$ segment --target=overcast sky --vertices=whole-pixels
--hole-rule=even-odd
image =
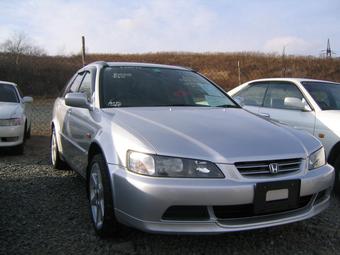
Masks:
[[[0,43],[13,34],[23,32],[27,33],[34,43],[42,47],[50,54],[64,54],[79,53],[82,34],[86,37],[87,49],[92,53],[138,53],[168,51],[210,52],[225,52],[244,51],[275,52],[280,53],[285,45],[287,54],[313,55],[318,56],[321,50],[326,48],[327,38],[330,38],[332,49],[340,54],[340,0],[177,0],[99,0],[95,1],[79,0],[70,1],[64,0],[0,0]]]

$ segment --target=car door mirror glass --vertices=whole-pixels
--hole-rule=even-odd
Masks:
[[[285,97],[284,102],[284,106],[290,109],[305,111],[311,111],[310,107],[309,106],[305,101],[300,99],[301,98],[291,97]]]
[[[89,102],[88,103],[87,95],[83,93],[77,92],[73,92],[71,93],[67,93],[65,97],[65,104],[68,106],[87,109],[92,110],[92,108]]]
[[[23,97],[23,103],[32,103],[33,102],[33,98],[32,97],[26,96],[27,97]]]

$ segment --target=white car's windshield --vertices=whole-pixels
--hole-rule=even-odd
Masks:
[[[227,96],[219,89],[203,77],[194,72],[185,70],[162,68],[145,67],[123,66],[121,67],[106,67],[103,72],[101,83],[101,105],[103,108],[112,107],[140,107],[163,106],[188,106],[211,107],[239,107]]]
[[[340,110],[340,84],[323,82],[316,82],[304,81],[306,82],[302,82],[302,83],[306,90],[310,93],[313,98],[317,103],[322,110]]]
[[[15,89],[12,85],[5,84],[1,84],[0,82],[0,102],[9,102],[18,103],[19,101],[16,90]]]

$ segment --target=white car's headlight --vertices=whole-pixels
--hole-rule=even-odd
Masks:
[[[12,118],[10,119],[0,119],[0,126],[17,126],[22,125],[23,121],[21,118]]]
[[[162,156],[145,154],[137,152],[129,151],[127,154],[127,168],[131,171],[140,174],[152,176],[163,177],[171,177],[194,178],[224,178],[223,174],[216,165],[208,161],[196,160]]]
[[[326,161],[324,147],[323,147],[318,150],[310,155],[308,161],[308,166],[309,170],[310,170],[321,167],[322,166],[326,164]]]

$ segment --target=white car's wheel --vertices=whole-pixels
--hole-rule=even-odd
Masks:
[[[110,182],[106,162],[101,154],[96,154],[92,159],[89,168],[88,176],[87,181],[87,187],[89,203],[91,219],[94,227],[97,234],[102,237],[106,237],[111,236],[118,232],[119,228],[119,225],[115,218],[114,213],[113,199],[112,194]]]
[[[14,147],[13,150],[14,153],[20,155],[24,154],[24,148],[26,140],[26,123],[25,125],[23,137],[23,139],[22,143]]]
[[[60,170],[65,169],[66,165],[66,163],[60,158],[60,154],[59,152],[55,130],[53,129],[52,131],[50,144],[50,148],[51,152],[50,153],[50,157],[51,163],[55,169],[59,169]]]
[[[335,170],[335,174],[334,189],[335,194],[339,196],[340,198],[340,156],[337,157],[339,158],[337,158],[334,166]]]
[[[26,139],[30,139],[31,137],[31,125],[26,132],[25,135]]]

